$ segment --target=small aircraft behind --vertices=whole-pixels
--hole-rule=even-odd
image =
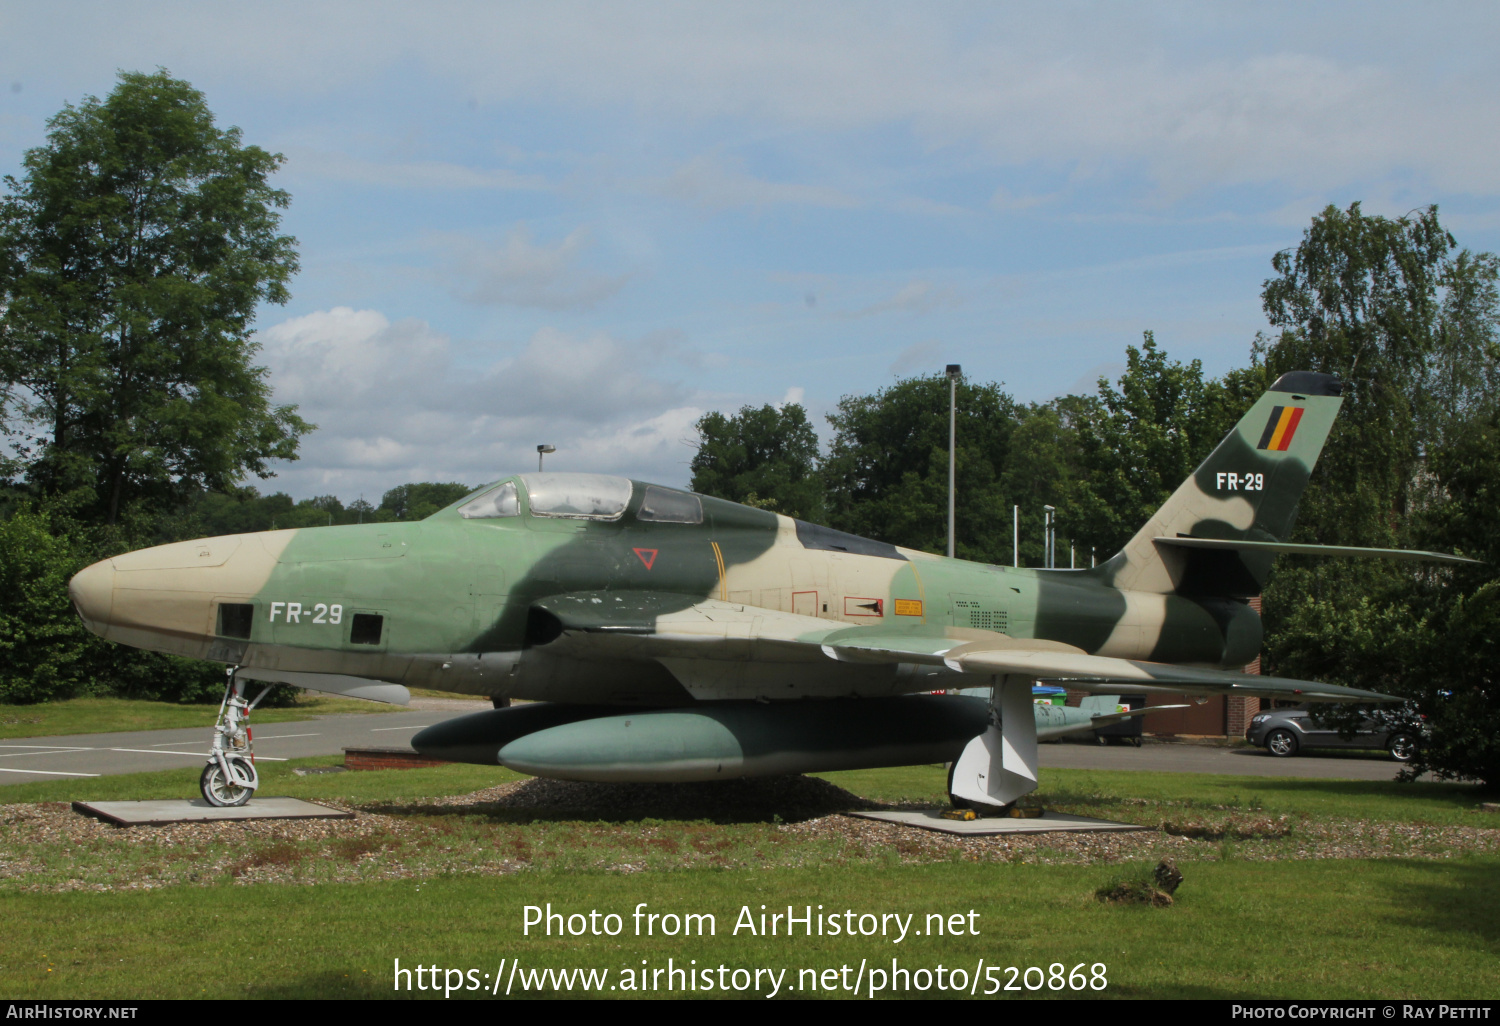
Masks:
[[[1328,375],[1299,371],[1282,376],[1121,552],[1093,569],[1049,570],[986,565],[915,551],[688,491],[600,474],[527,473],[487,486],[423,521],[263,532],[164,545],[100,561],[72,578],[69,594],[88,628],[110,641],[228,664],[231,678],[203,790],[212,803],[241,803],[259,782],[244,752],[244,681],[282,682],[319,691],[405,703],[408,685],[530,703],[459,717],[425,729],[412,742],[422,754],[566,779],[600,781],[688,781],[951,761],[949,791],[962,803],[1003,807],[1037,787],[1037,725],[1030,691],[1037,681],[1095,694],[1243,695],[1316,701],[1382,701],[1385,696],[1358,689],[1230,671],[1256,659],[1263,638],[1260,617],[1251,607],[1279,553],[1460,560],[1443,554],[1288,543],[1300,498],[1341,403],[1339,381]],[[989,701],[928,693],[987,686]]]
[[[1104,728],[1151,713],[1192,708],[1189,704],[1159,704],[1132,709],[1120,704],[1118,695],[1091,695],[1083,698],[1077,707],[1053,704],[1042,700],[1035,700],[1033,711],[1038,740],[1055,740],[1066,736],[1094,733]],[[959,696],[983,699],[987,704],[990,697],[989,689],[960,689]],[[1105,743],[1106,737],[1096,735],[1100,743]],[[1140,743],[1138,734],[1134,740],[1138,747]]]

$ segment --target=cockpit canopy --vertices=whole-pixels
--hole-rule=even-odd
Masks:
[[[460,507],[459,512],[464,519],[486,519],[518,516],[520,512],[517,489],[514,481],[507,481],[483,493],[478,497]]]
[[[487,490],[459,507],[458,514],[465,519],[488,519],[519,516],[521,512],[518,482],[525,492],[531,514],[536,517],[614,521],[622,517],[630,503],[634,484],[628,479],[607,475],[571,473],[534,473],[509,479]],[[702,503],[698,496],[689,492],[646,484],[636,519],[651,522],[696,524],[703,521]]]

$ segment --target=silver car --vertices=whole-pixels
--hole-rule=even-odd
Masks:
[[[1362,719],[1354,736],[1348,740],[1343,739],[1335,726],[1315,723],[1309,709],[1287,709],[1259,713],[1253,717],[1245,735],[1252,744],[1266,748],[1273,756],[1290,757],[1305,749],[1326,748],[1357,749],[1384,749],[1397,761],[1408,762],[1416,755],[1420,744],[1420,729],[1398,723],[1393,726],[1381,724],[1369,717]]]

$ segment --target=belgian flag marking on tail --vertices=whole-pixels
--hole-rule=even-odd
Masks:
[[[1257,446],[1259,450],[1286,451],[1290,445],[1304,411],[1301,407],[1275,406],[1272,411],[1263,434]]]

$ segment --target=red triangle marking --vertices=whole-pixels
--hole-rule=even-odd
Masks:
[[[645,566],[648,571],[652,569],[654,562],[659,550],[655,549],[634,548],[633,550]]]

